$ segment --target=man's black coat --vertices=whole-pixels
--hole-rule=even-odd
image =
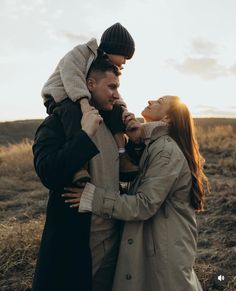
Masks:
[[[36,132],[33,148],[35,169],[43,184],[50,189],[47,209],[45,226],[42,237],[33,283],[33,291],[92,291],[92,285],[91,256],[89,246],[90,214],[79,214],[77,209],[72,209],[66,204],[61,196],[65,187],[70,185],[74,173],[99,152],[95,145],[83,130],[80,129],[81,113],[77,104],[68,103],[63,105],[63,110],[59,108],[51,115],[45,119]]]
[[[61,196],[65,187],[70,185],[75,172],[98,153],[99,151],[93,142],[81,128],[81,112],[79,106],[68,99],[58,106],[49,117],[47,117],[37,130],[33,147],[34,161],[35,169],[43,184],[50,190],[45,223],[33,283],[33,291],[92,291],[92,278],[91,255],[89,247],[90,214],[79,214],[77,209],[72,209],[66,204]],[[111,112],[100,112],[106,124],[112,132],[118,131],[123,129],[122,118],[122,108],[116,105]]]

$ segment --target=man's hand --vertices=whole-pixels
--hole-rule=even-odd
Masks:
[[[80,204],[81,195],[82,195],[84,188],[76,187],[68,187],[63,189],[69,192],[62,194],[62,197],[67,197],[72,199],[67,199],[66,198],[65,203],[71,203],[70,208],[78,208]]]
[[[91,137],[95,135],[99,127],[99,126],[103,120],[98,111],[93,107],[91,107],[91,110],[83,114],[81,121],[82,130],[83,130],[87,133],[89,137]]]

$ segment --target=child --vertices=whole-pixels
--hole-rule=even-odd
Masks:
[[[91,39],[88,43],[76,46],[61,59],[54,72],[45,84],[42,90],[42,96],[48,113],[51,114],[56,105],[68,97],[73,101],[80,105],[82,113],[84,113],[90,110],[89,101],[91,97],[86,85],[86,77],[92,63],[96,58],[107,56],[109,60],[122,69],[122,65],[125,64],[126,60],[131,59],[134,53],[135,47],[134,41],[132,37],[129,33],[120,23],[116,23],[107,29],[102,35],[99,47],[95,39]],[[122,122],[116,118],[112,120],[116,120],[120,126],[110,124],[110,129],[113,134],[119,149],[120,161],[120,168],[121,178],[130,179],[137,173],[138,167],[134,164],[132,162],[125,151],[124,126]],[[73,180],[73,184],[79,185],[90,180],[90,177],[86,168],[84,168],[75,173]],[[121,98],[117,103],[121,106],[124,111],[127,110],[124,102]],[[66,128],[66,124],[62,125]],[[120,114],[118,119],[121,119]]]

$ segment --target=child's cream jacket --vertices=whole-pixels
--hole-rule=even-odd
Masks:
[[[47,94],[54,98],[55,102],[59,102],[63,100],[68,97],[74,102],[78,100],[82,97],[86,97],[91,98],[90,92],[88,90],[86,84],[86,77],[89,69],[92,63],[97,56],[97,49],[98,47],[96,39],[92,38],[91,40],[84,44],[79,45],[75,47],[64,56],[60,61],[55,70],[43,87],[41,94],[44,100],[44,104],[47,100]]]

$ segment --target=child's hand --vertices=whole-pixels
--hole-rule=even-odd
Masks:
[[[83,130],[86,132],[89,137],[91,137],[95,135],[103,119],[97,110],[93,107],[91,107],[90,111],[87,112],[83,114],[81,121],[81,125]]]
[[[79,103],[80,103],[82,114],[83,114],[91,110],[92,107],[90,106],[89,101],[87,98],[82,98]]]

